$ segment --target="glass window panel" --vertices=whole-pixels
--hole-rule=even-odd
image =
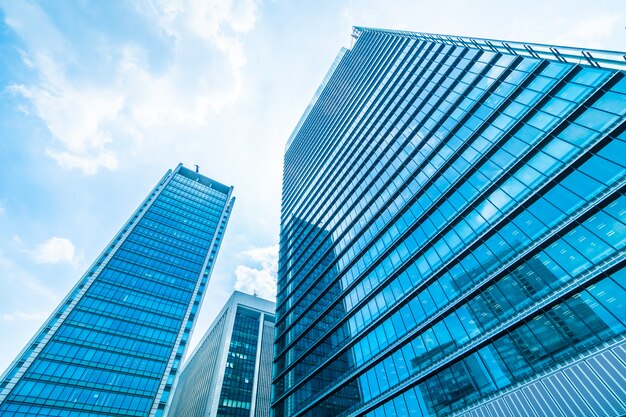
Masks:
[[[564,239],[566,241],[580,253],[592,262],[596,263],[605,258],[609,254],[614,252],[614,249],[605,243],[600,239],[585,228],[581,226],[569,232]]]
[[[616,180],[623,177],[626,170],[625,168],[598,156],[593,156],[579,168],[580,171],[601,182],[606,185],[611,185],[616,182]]]
[[[598,109],[617,114],[622,115],[626,113],[626,95],[610,91],[604,94],[597,102],[593,104],[593,107]]]
[[[621,222],[617,220],[603,211],[597,213],[589,219],[585,223],[590,230],[614,248],[619,249],[623,248],[626,243],[626,226]]]
[[[588,288],[588,290],[600,303],[622,323],[622,325],[626,324],[626,291],[624,289],[611,279],[607,278]]]
[[[610,73],[609,71],[602,69],[588,68],[590,67],[583,67],[581,71],[573,77],[572,82],[578,83],[591,86],[595,86],[601,83]]]
[[[487,369],[498,389],[501,389],[511,384],[512,379],[513,377],[509,371],[507,365],[502,360],[499,353],[492,345],[488,345],[477,352],[484,365]]]
[[[607,311],[605,307],[593,296],[588,291],[584,291],[573,298],[579,297],[583,304],[578,309],[577,314],[587,325],[596,334],[603,339],[622,333],[625,329],[624,324],[617,319],[611,312]]]
[[[617,120],[617,118],[614,114],[591,108],[588,108],[581,116],[577,118],[575,122],[579,124],[588,128],[593,129],[599,132],[606,130],[608,126],[609,126]]]
[[[598,132],[583,126],[576,124],[571,124],[558,135],[558,137],[572,144],[582,148],[587,144],[593,139],[598,136]]]
[[[592,88],[587,86],[582,85],[573,83],[567,83],[555,96],[560,97],[575,102],[579,102],[584,96],[588,95]]]

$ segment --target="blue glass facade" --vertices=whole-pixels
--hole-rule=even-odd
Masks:
[[[191,333],[221,241],[234,200],[231,196],[232,189],[179,165],[175,170],[166,174],[3,376],[0,388],[0,415],[7,416],[156,416],[162,415]]]
[[[378,416],[626,415],[626,250],[626,65],[623,54],[355,27],[353,48],[341,53],[289,141],[285,154],[278,285],[273,402],[275,416]]]

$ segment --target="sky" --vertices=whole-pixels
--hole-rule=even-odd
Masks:
[[[201,173],[233,187],[237,199],[191,343],[190,352],[234,289],[272,299],[276,293],[275,279],[278,247],[282,160],[286,141],[341,47],[351,47],[351,26],[364,26],[626,51],[626,1],[620,0],[451,0],[447,1],[399,0],[160,0],[112,1],[0,0],[0,341],[0,373],[13,360],[166,171],[181,162],[189,167],[199,164]]]

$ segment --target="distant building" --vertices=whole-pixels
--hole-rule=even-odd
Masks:
[[[167,417],[270,417],[272,363],[275,303],[236,291],[232,295],[184,366],[174,390],[172,405],[167,413]]]
[[[224,185],[179,165],[174,171],[168,171],[156,186],[0,379],[0,416],[134,416],[139,417],[162,416],[165,408],[203,298],[233,204],[232,188]]]
[[[273,409],[275,417],[402,416],[626,416],[626,53],[356,27],[352,49],[342,49],[289,139],[285,150],[278,280]]]

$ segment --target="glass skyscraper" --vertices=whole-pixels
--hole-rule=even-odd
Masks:
[[[275,417],[368,416],[617,416],[626,414],[626,71],[626,53],[355,27],[353,48],[341,51],[288,142],[284,160],[273,394]]]
[[[270,417],[271,383],[275,303],[236,291],[232,295],[184,366],[174,390],[172,403],[166,414],[167,417]]]
[[[168,171],[6,372],[0,381],[0,416],[61,416],[65,417],[158,416],[163,414],[199,309],[233,204],[232,188],[224,185],[179,165],[174,171]]]

